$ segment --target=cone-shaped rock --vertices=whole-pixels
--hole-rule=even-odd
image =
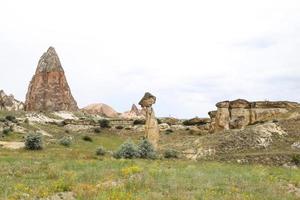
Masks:
[[[72,95],[59,59],[57,54],[54,48],[50,47],[42,56],[39,61],[35,74],[32,79],[29,85],[28,91],[26,96],[25,109],[28,111],[73,111],[78,110],[77,104]]]

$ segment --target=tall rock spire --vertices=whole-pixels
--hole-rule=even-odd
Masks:
[[[26,97],[25,108],[28,111],[74,111],[78,109],[77,104],[72,95],[59,59],[58,55],[53,47],[49,47],[49,48],[41,57],[38,64],[35,74],[32,79],[29,85],[28,90]]]

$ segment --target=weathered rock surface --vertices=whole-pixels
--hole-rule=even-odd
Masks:
[[[209,112],[211,119],[210,132],[218,132],[223,130],[234,129],[242,129],[246,126],[252,124],[262,121],[272,120],[295,109],[300,108],[300,104],[294,102],[282,101],[271,102],[269,101],[265,101],[249,102],[243,99],[239,99],[232,101],[226,101],[220,102],[216,104],[217,108],[217,111],[213,111]]]
[[[139,105],[141,105],[146,114],[145,133],[145,137],[152,143],[155,148],[157,148],[160,135],[159,134],[159,128],[157,120],[155,116],[154,109],[153,111],[152,105],[155,104],[156,100],[156,97],[153,95],[147,92],[144,96],[139,103]]]
[[[6,95],[4,91],[2,90],[0,90],[0,110],[12,111],[16,111],[23,110],[24,108],[24,103],[15,99],[13,95]]]
[[[58,56],[54,48],[50,47],[42,56],[39,61],[35,74],[32,79],[29,85],[28,91],[26,97],[25,107],[26,111],[74,111],[78,110],[77,104],[71,93],[71,91],[67,82],[64,71],[62,67]]]
[[[104,117],[113,118],[118,117],[119,115],[117,111],[116,111],[111,107],[107,105],[102,103],[97,103],[99,104],[92,104],[87,106],[82,109],[83,111],[89,114],[99,115]]]
[[[142,110],[138,109],[136,105],[134,104],[133,104],[130,111],[125,112],[120,115],[121,118],[130,119],[136,119],[145,118],[145,114]]]

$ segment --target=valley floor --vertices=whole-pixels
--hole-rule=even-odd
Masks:
[[[92,137],[94,142],[89,142],[82,140],[80,135],[75,136],[73,145],[67,147],[48,141],[46,148],[40,151],[30,151],[22,149],[16,150],[0,149],[0,199],[28,199],[49,197],[60,192],[70,192],[75,198],[84,200],[93,199],[142,199],[178,199],[182,200],[203,199],[270,199],[274,200],[291,199],[299,199],[300,170],[295,169],[257,165],[244,165],[205,161],[171,160],[164,159],[152,160],[135,159],[131,160],[117,160],[108,155],[102,157],[96,156],[95,150],[100,144],[108,150],[114,150],[127,138],[114,134],[103,133]]]

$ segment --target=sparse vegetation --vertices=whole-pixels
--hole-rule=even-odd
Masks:
[[[43,144],[42,135],[35,133],[30,133],[30,134],[26,136],[25,141],[25,148],[29,150],[39,150],[43,149]]]

